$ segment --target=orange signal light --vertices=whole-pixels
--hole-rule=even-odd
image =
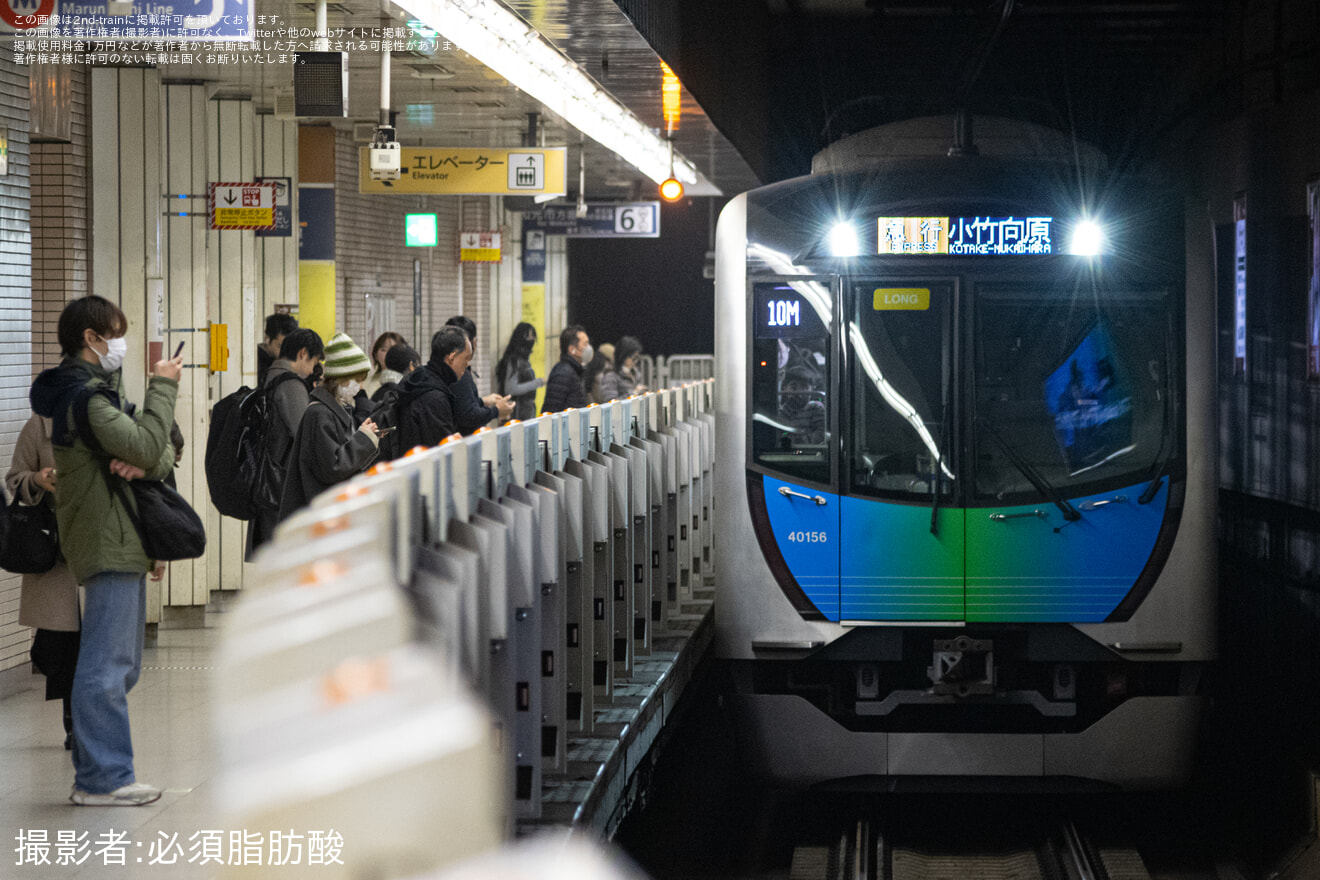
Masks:
[[[681,117],[681,83],[673,71],[665,62],[661,61],[662,77],[662,115],[669,133],[679,129]]]
[[[659,192],[661,197],[666,201],[670,202],[674,202],[683,197],[684,189],[682,183],[675,178],[671,177],[660,184]]]

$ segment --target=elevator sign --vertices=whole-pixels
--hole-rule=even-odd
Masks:
[[[275,225],[275,210],[277,183],[270,181],[260,182],[212,183],[208,185],[208,216],[209,228],[215,230],[244,230],[269,229]]]

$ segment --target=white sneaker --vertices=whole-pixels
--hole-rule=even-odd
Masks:
[[[138,806],[151,803],[161,798],[161,791],[145,783],[135,782],[105,794],[95,794],[81,791],[74,787],[70,796],[70,801],[77,805],[96,806]]]

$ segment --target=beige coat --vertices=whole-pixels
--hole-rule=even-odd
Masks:
[[[22,576],[19,611],[19,625],[57,631],[75,631],[80,629],[80,616],[76,581],[61,555],[54,568],[44,574],[26,574]],[[56,467],[51,439],[52,431],[51,420],[34,414],[23,427],[18,438],[11,467],[5,478],[5,484],[11,500],[16,497],[26,504],[54,503],[32,478],[44,467]]]

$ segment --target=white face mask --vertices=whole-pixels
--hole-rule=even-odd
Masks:
[[[120,368],[127,352],[127,342],[125,336],[106,340],[108,351],[104,354],[96,352],[102,368],[108,372],[114,372]]]
[[[594,356],[594,348],[589,342],[582,350],[580,363],[585,365],[590,363]]]
[[[347,406],[352,404],[357,394],[361,389],[360,383],[355,379],[337,387],[336,394],[337,401],[341,404]]]

